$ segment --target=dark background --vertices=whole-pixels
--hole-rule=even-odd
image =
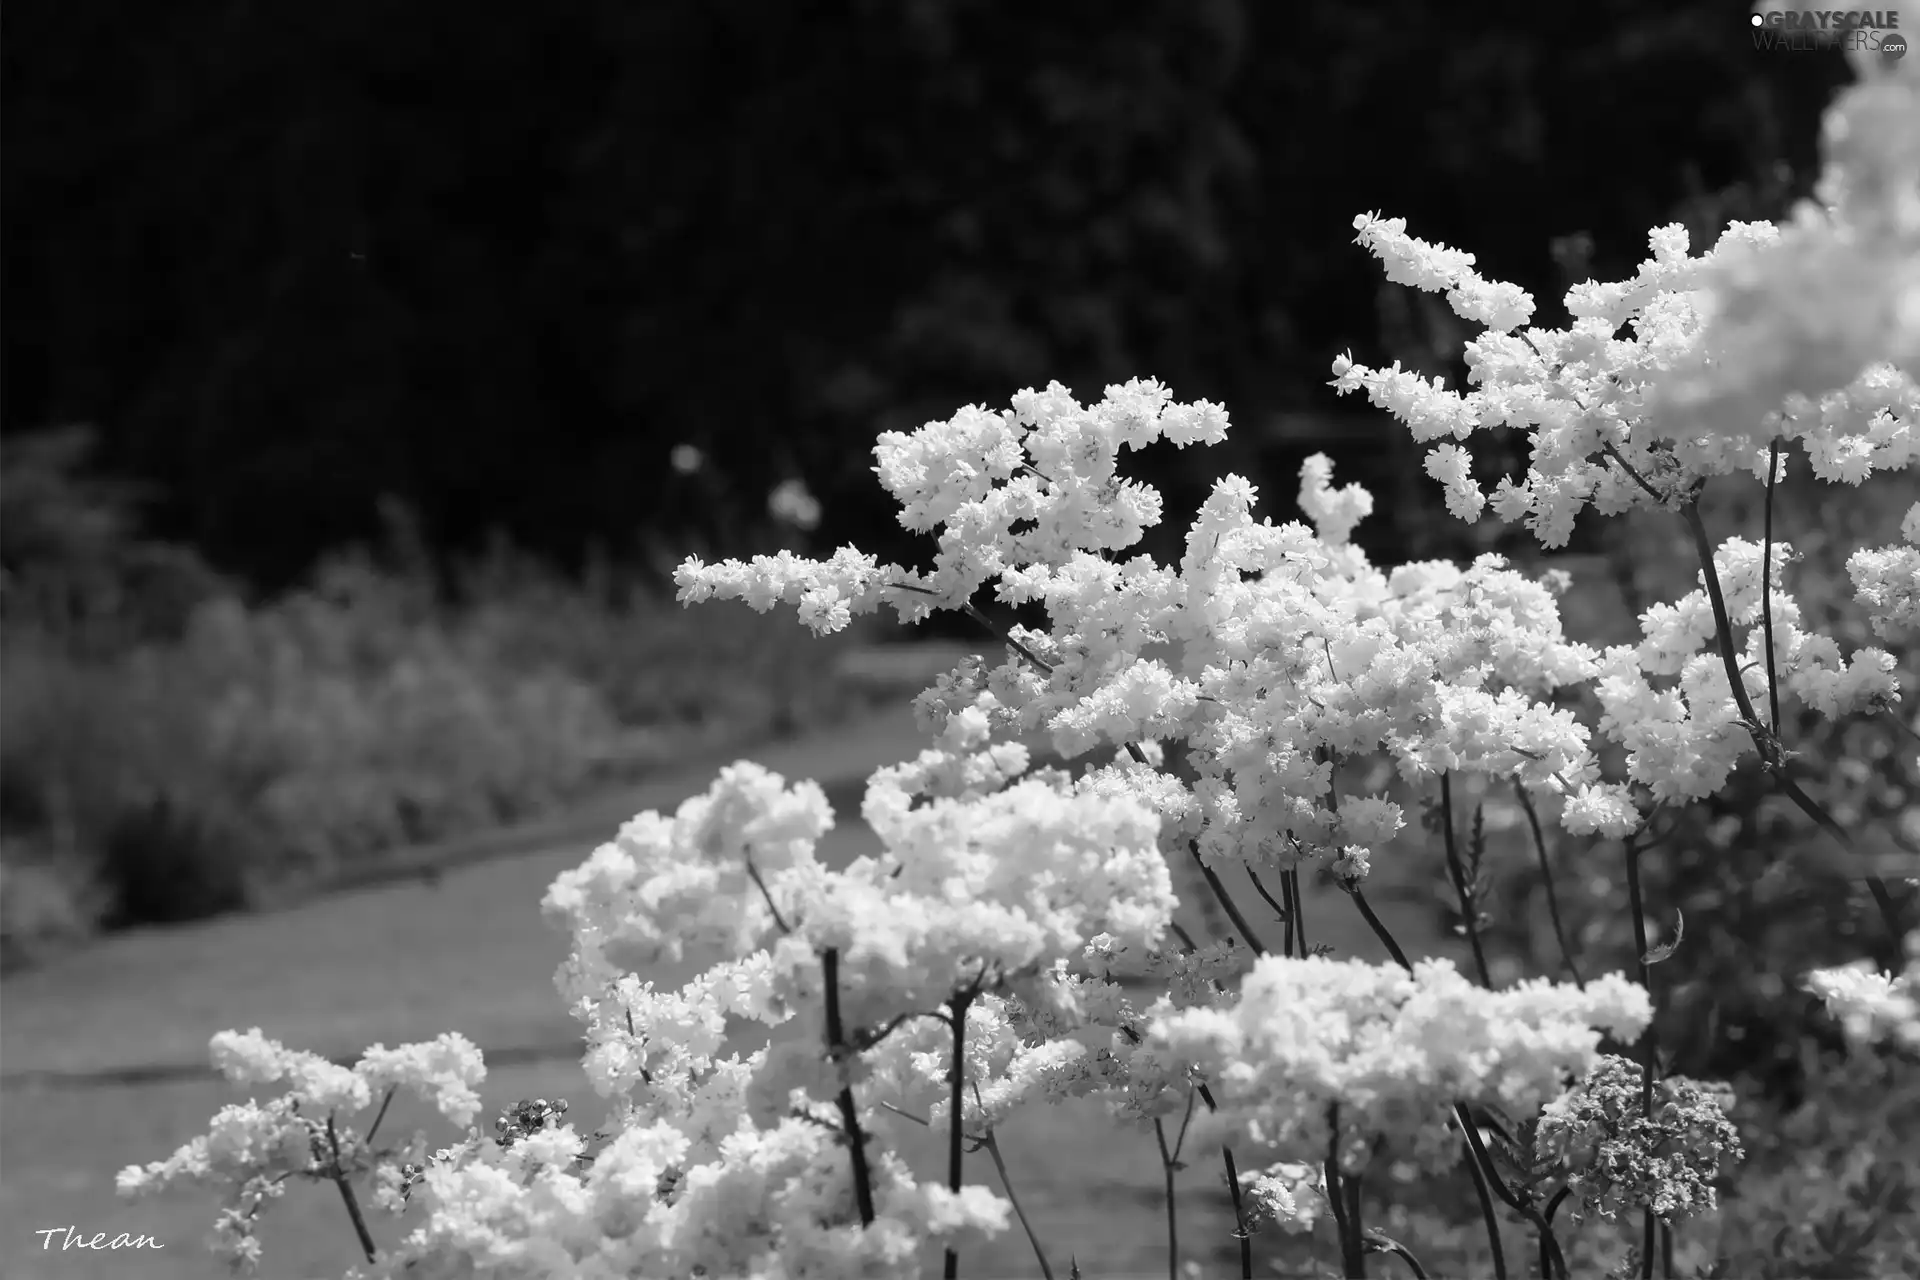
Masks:
[[[1771,217],[1811,184],[1818,114],[1845,73],[1840,57],[1755,53],[1742,3],[1265,4],[1234,0],[1111,2],[606,0],[521,5],[13,0],[4,33],[4,337],[0,419],[5,435],[90,423],[100,468],[147,484],[147,525],[263,591],[290,585],[328,548],[381,535],[383,510],[408,509],[429,556],[464,555],[499,534],[564,566],[662,543],[729,549],[774,482],[800,475],[825,504],[822,540],[919,560],[869,471],[872,438],[1058,378],[1085,400],[1136,374],[1230,406],[1242,452],[1288,516],[1298,455],[1332,441],[1343,478],[1377,478],[1390,457],[1324,385],[1334,353],[1450,373],[1460,337],[1441,303],[1386,286],[1349,226],[1364,209],[1410,218],[1412,233],[1478,252],[1483,272],[1533,289],[1549,325],[1568,281],[1631,273],[1651,225],[1682,218],[1704,238],[1728,216]],[[1176,504],[1222,467],[1217,452],[1157,476]],[[719,464],[696,483],[675,475],[666,458],[684,440]]]

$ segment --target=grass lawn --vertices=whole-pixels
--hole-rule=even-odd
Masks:
[[[279,912],[129,934],[5,982],[0,995],[0,1274],[19,1280],[188,1280],[218,1273],[199,1245],[213,1217],[213,1201],[188,1195],[128,1203],[114,1196],[113,1176],[126,1163],[164,1158],[235,1094],[205,1072],[207,1037],[222,1028],[256,1026],[290,1045],[340,1056],[457,1029],[482,1046],[491,1064],[481,1124],[521,1097],[567,1097],[590,1125],[600,1109],[577,1064],[578,1033],[550,986],[565,940],[541,920],[537,903],[549,883],[613,830],[611,825],[575,839],[450,871],[436,884],[402,883],[339,894]],[[1029,1111],[999,1136],[1019,1193],[1063,1278],[1070,1253],[1090,1278],[1165,1274],[1165,1217],[1152,1131],[1119,1131],[1091,1106]],[[923,746],[904,710],[859,720],[818,739],[778,744],[754,755],[787,777],[821,777],[843,822],[821,851],[835,865],[878,846],[857,815],[864,774]],[[264,1236],[268,1277],[336,1276],[358,1259],[344,1210],[330,1188],[302,1184],[271,1210]],[[1236,1248],[1215,1152],[1190,1152],[1181,1198],[1183,1251],[1213,1275]],[[1311,941],[1332,943],[1338,956],[1388,958],[1337,890],[1312,889]],[[149,1234],[166,1247],[137,1253],[43,1252],[36,1231],[70,1225],[92,1232]],[[1422,909],[1382,888],[1375,903],[1412,954],[1449,953]],[[1036,1276],[1039,1270],[1018,1228],[962,1264],[968,1276]],[[624,812],[671,807],[712,779],[705,770],[640,787]],[[1182,920],[1190,929],[1220,932],[1201,912],[1198,876],[1181,876]],[[395,1107],[388,1132],[452,1133],[440,1119]],[[939,1140],[932,1136],[912,1156],[927,1175],[943,1167]],[[969,1157],[968,1178],[997,1186],[988,1157]],[[1257,929],[1267,914],[1250,892],[1242,904]],[[396,1239],[394,1224],[375,1220],[376,1238]],[[659,972],[656,981],[683,981],[687,973]]]

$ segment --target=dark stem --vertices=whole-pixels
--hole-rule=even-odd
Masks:
[[[1251,865],[1246,868],[1248,877],[1259,895],[1275,913],[1275,920],[1284,923],[1289,919],[1287,910],[1266,888],[1263,882]],[[1290,954],[1290,946],[1283,950],[1283,954]]]
[[[1514,787],[1530,827],[1542,874],[1542,879],[1555,935],[1564,962],[1577,986],[1583,990],[1585,984],[1574,959],[1564,928],[1555,885],[1541,825],[1537,813],[1525,788],[1515,778]]]
[[[1770,442],[1769,470],[1765,496],[1763,522],[1764,526],[1762,608],[1770,713],[1770,728],[1777,738],[1782,730],[1775,662],[1774,641],[1770,604],[1774,501],[1779,459],[1779,441],[1777,437]]]
[[[1412,966],[1397,942],[1371,907],[1356,881],[1343,882],[1343,886],[1352,898],[1364,918],[1377,937],[1386,945],[1392,958],[1404,969],[1411,973]]]
[[[998,627],[969,601],[965,601],[956,608],[981,625],[988,633],[1016,651],[1042,673],[1051,674],[1053,668],[1005,631]],[[900,583],[890,583],[891,588],[917,594],[935,596],[940,594],[929,589]]]
[[[1287,901],[1292,909],[1290,921],[1295,941],[1295,955],[1305,959],[1311,952],[1305,929],[1304,902],[1298,866],[1286,872],[1288,891]]]
[[[1166,1142],[1163,1119],[1154,1117],[1154,1131],[1163,1169],[1164,1190],[1168,1244],[1168,1280],[1179,1280],[1179,1255],[1175,1181],[1176,1161]]]
[[[379,1109],[368,1131],[364,1140],[367,1145],[371,1145],[389,1108],[391,1102],[397,1090],[397,1086],[389,1086],[384,1095]]]
[[[1651,978],[1651,966],[1647,959],[1649,951],[1639,870],[1639,847],[1636,837],[1630,834],[1626,839],[1627,875],[1640,980],[1651,1001],[1656,997]],[[1643,1039],[1642,1066],[1642,1094],[1643,1114],[1650,1127],[1652,1122],[1653,1089],[1657,1040],[1655,1022],[1651,1017]],[[1650,1206],[1643,1213],[1643,1244],[1641,1264],[1641,1280],[1651,1280],[1654,1262],[1655,1216]]]
[[[1440,786],[1444,846],[1448,869],[1459,899],[1464,923],[1481,985],[1491,990],[1492,983],[1478,931],[1478,907],[1472,887],[1468,884],[1459,857],[1455,839],[1450,779],[1450,772],[1442,772]]]
[[[979,1146],[987,1150],[995,1166],[1016,1216],[1024,1228],[1039,1265],[1044,1280],[1053,1280],[1053,1275],[1040,1240],[1018,1200],[1010,1180],[1009,1173],[997,1143],[997,1137],[989,1127],[984,1138],[978,1140]]]
[[[327,1124],[327,1134],[331,1150],[331,1167],[329,1172],[339,1191],[365,1258],[370,1265],[374,1263],[377,1251],[363,1214],[345,1171],[340,1164],[340,1150],[334,1117],[329,1113]]]
[[[1342,1188],[1346,1195],[1348,1203],[1347,1214],[1347,1227],[1354,1244],[1355,1260],[1358,1266],[1358,1275],[1365,1277],[1366,1261],[1366,1237],[1363,1225],[1362,1198],[1362,1174],[1342,1174]]]
[[[1400,1258],[1410,1269],[1415,1280],[1429,1280],[1428,1275],[1417,1258],[1405,1245],[1374,1228],[1368,1228],[1366,1234],[1367,1241],[1375,1250],[1391,1254]]]
[[[1256,956],[1264,956],[1267,952],[1215,871],[1204,862],[1198,848],[1198,840],[1189,840],[1190,851],[1211,890],[1246,943]]]
[[[1455,1113],[1474,1155],[1478,1160],[1491,1188],[1503,1203],[1529,1221],[1541,1235],[1551,1267],[1548,1274],[1564,1280],[1567,1274],[1565,1260],[1551,1226],[1530,1203],[1521,1199],[1504,1182],[1485,1147],[1466,1104],[1455,1103]]]
[[[775,924],[783,934],[790,934],[791,930],[782,916],[752,858],[750,852],[746,859],[746,868],[750,878],[759,889],[769,909]]]
[[[875,1216],[870,1175],[862,1134],[850,1083],[841,1087],[837,1101],[843,1128],[850,1149],[856,1199],[863,1228],[871,1226]],[[838,994],[838,950],[828,947],[821,955],[824,973],[828,1051],[830,1056],[837,1064],[845,1048],[844,1033]]]
[[[1339,1106],[1336,1102],[1329,1105],[1330,1138],[1324,1168],[1328,1200],[1333,1213],[1342,1255],[1342,1275],[1351,1278],[1365,1276],[1364,1259],[1356,1224],[1349,1217],[1347,1197],[1339,1167]]]
[[[1302,954],[1295,944],[1296,915],[1298,906],[1293,894],[1293,882],[1289,872],[1283,871],[1280,879],[1281,891],[1284,902],[1284,946],[1283,955],[1290,956]]]
[[[1231,1148],[1223,1145],[1222,1152],[1226,1175],[1231,1195],[1236,1227],[1236,1236],[1240,1246],[1241,1280],[1252,1280],[1253,1274],[1251,1235],[1246,1222],[1235,1160]]]
[[[1347,1227],[1345,1216],[1345,1202],[1341,1190],[1337,1168],[1330,1155],[1323,1165],[1323,1175],[1326,1185],[1326,1195],[1333,1217],[1342,1260],[1342,1276],[1351,1276],[1350,1257]],[[1334,1140],[1337,1144],[1337,1132]]]
[[[1498,1218],[1490,1194],[1487,1180],[1471,1143],[1464,1143],[1464,1153],[1480,1206],[1492,1256],[1495,1280],[1506,1280],[1507,1272]],[[1542,1276],[1550,1275],[1543,1262]],[[1546,1248],[1543,1235],[1541,1246],[1543,1256]]]
[[[963,1170],[963,1119],[965,1076],[965,1034],[968,1010],[978,989],[977,985],[954,997],[949,1003],[953,1033],[953,1058],[950,1073],[951,1107],[948,1158],[948,1190],[957,1197],[961,1189]],[[959,1258],[956,1250],[950,1247],[944,1253],[943,1280],[957,1280]]]

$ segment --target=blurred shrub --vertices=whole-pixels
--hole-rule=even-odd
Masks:
[[[0,827],[6,871],[0,878],[0,949],[10,964],[96,928],[187,920],[293,894],[402,847],[469,832],[539,812],[698,748],[816,723],[844,713],[855,700],[835,665],[867,630],[820,644],[785,619],[735,609],[685,610],[664,593],[601,567],[577,583],[505,548],[440,580],[401,513],[389,512],[390,547],[328,559],[304,589],[252,606],[208,573],[172,596],[179,609],[137,607],[141,567],[194,560],[141,542],[124,492],[79,477],[85,440],[56,439],[7,474],[6,610],[0,643]]]
[[[86,473],[96,440],[88,427],[68,427],[25,436],[9,442],[0,482],[0,610],[10,631],[28,628],[55,638],[69,652],[94,656],[115,653],[147,640],[178,636],[196,606],[232,589],[192,550],[140,536],[137,530],[142,489]]]

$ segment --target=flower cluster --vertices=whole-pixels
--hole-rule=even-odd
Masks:
[[[1920,1052],[1920,930],[1914,930],[1904,939],[1908,962],[1903,972],[1897,975],[1874,971],[1868,961],[1858,961],[1846,966],[1814,971],[1805,977],[1806,988],[1821,998],[1830,1014],[1840,1021],[1850,1040],[1864,1045],[1887,1040]]]
[[[116,1181],[122,1195],[147,1195],[185,1184],[218,1188],[227,1202],[217,1220],[211,1245],[216,1255],[244,1267],[258,1263],[257,1219],[267,1201],[281,1197],[290,1178],[331,1179],[359,1169],[369,1161],[368,1142],[343,1119],[371,1106],[376,1093],[405,1089],[433,1103],[454,1125],[466,1125],[480,1107],[476,1089],[486,1074],[478,1049],[457,1033],[390,1050],[376,1044],[350,1069],[311,1053],[288,1049],[254,1029],[246,1033],[221,1032],[211,1042],[212,1062],[233,1085],[283,1084],[284,1092],[273,1100],[229,1105],[212,1118],[209,1132],[183,1145],[167,1160],[126,1167]]]
[[[1559,1093],[1567,1077],[1584,1073],[1597,1059],[1601,1029],[1628,1041],[1638,1036],[1652,1013],[1646,992],[1615,973],[1588,984],[1584,990],[1535,980],[1501,992],[1475,986],[1444,959],[1421,960],[1410,973],[1396,965],[1267,956],[1255,964],[1232,1007],[1152,1011],[1149,1045],[1208,1081],[1221,1109],[1215,1119],[1286,1160],[1325,1160],[1336,1106],[1341,1137],[1383,1135],[1391,1155],[1444,1171],[1458,1159],[1458,1147],[1447,1131],[1455,1103],[1491,1104],[1513,1114],[1530,1114]]]
[[[1536,1135],[1536,1158],[1560,1163],[1577,1198],[1577,1211],[1612,1219],[1622,1208],[1646,1208],[1669,1223],[1718,1206],[1713,1182],[1722,1163],[1738,1161],[1744,1152],[1736,1129],[1727,1116],[1732,1100],[1729,1090],[1676,1076],[1654,1082],[1651,1113],[1643,1105],[1642,1066],[1611,1054],[1600,1059],[1577,1086],[1543,1108]]]

